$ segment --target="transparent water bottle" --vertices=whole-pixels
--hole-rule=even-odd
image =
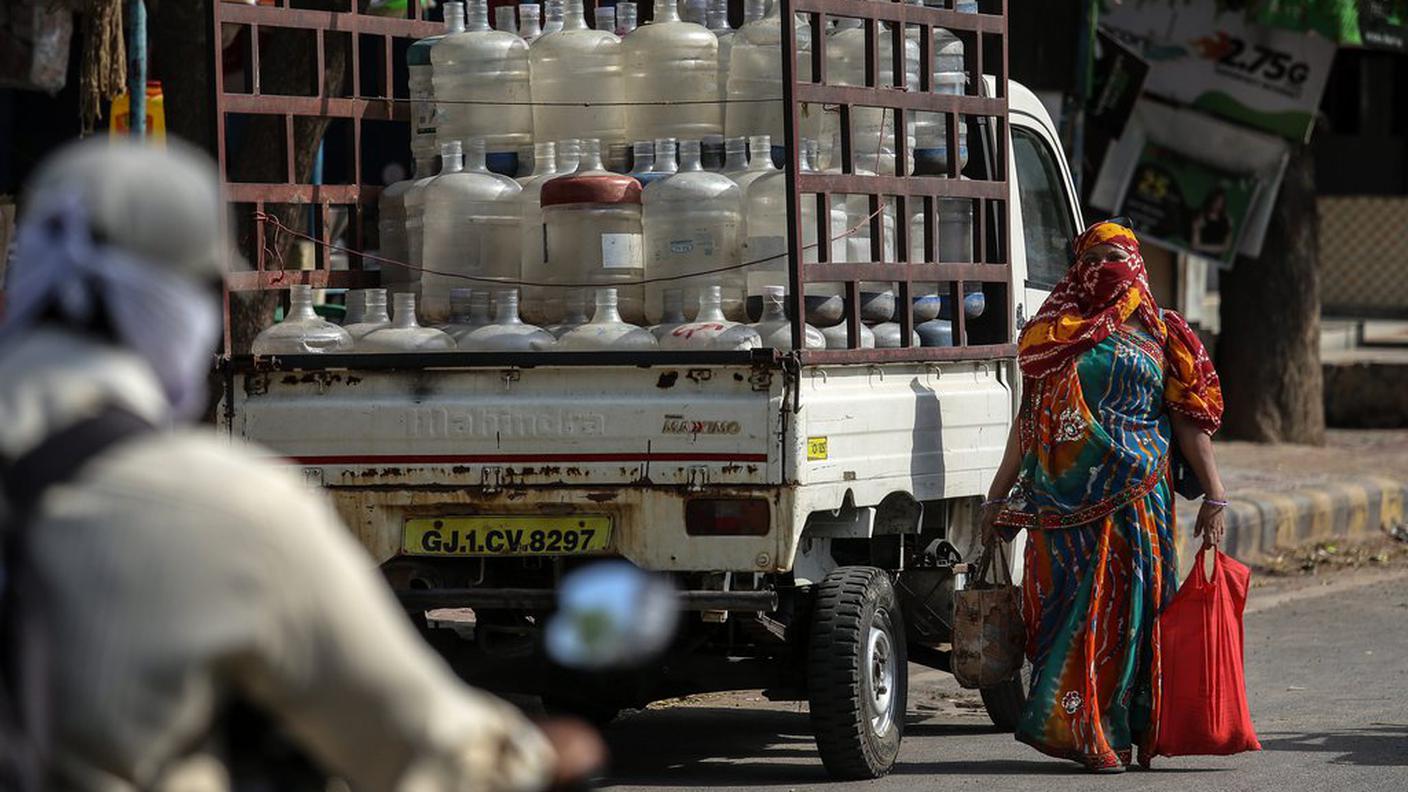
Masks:
[[[684,290],[677,288],[666,288],[663,294],[663,309],[661,321],[649,328],[653,335],[659,340],[676,328],[684,324],[688,321],[684,315],[683,309],[684,301]]]
[[[450,293],[451,313],[451,322],[439,328],[453,338],[458,346],[465,336],[477,329],[491,324],[493,320],[490,315],[489,291],[462,287],[452,289]]]
[[[534,42],[543,35],[542,22],[542,12],[540,4],[534,3],[523,3],[519,7],[520,26],[518,32],[520,37],[530,44]]]
[[[566,8],[564,0],[546,0],[544,7],[544,13],[543,34],[559,32],[565,29]]]
[[[739,137],[725,139],[725,150],[723,167],[719,172],[738,183],[738,178],[748,171],[748,160],[749,142],[747,138]]]
[[[282,321],[267,328],[257,335],[253,341],[251,350],[254,355],[307,354],[337,353],[351,351],[353,343],[348,330],[318,316],[314,309],[311,286],[301,284],[290,287],[290,307]]]
[[[534,283],[547,276],[540,196],[544,183],[557,175],[558,145],[552,142],[535,143],[534,156],[536,166],[533,175],[519,182],[523,188],[518,197],[521,216],[519,231],[521,264],[520,269],[521,279],[525,282],[522,288],[522,313],[530,323],[540,324],[547,319],[540,309],[544,304],[546,292]],[[564,149],[569,142],[564,141]]]
[[[683,141],[681,145],[680,171],[673,176],[651,184],[643,192],[643,223],[645,234],[645,274],[647,278],[671,278],[668,285],[685,289],[686,306],[692,301],[697,305],[701,288],[719,284],[723,289],[723,307],[725,315],[736,320],[744,317],[743,300],[745,277],[740,267],[741,257],[742,194],[736,184],[726,176],[704,171],[700,165],[698,141]],[[646,318],[657,323],[662,314],[663,283],[652,283],[645,286]]]
[[[387,290],[383,288],[362,289],[362,299],[363,307],[361,316],[357,317],[357,321],[344,324],[343,329],[347,331],[352,341],[357,342],[371,332],[389,325],[391,321],[387,308]]]
[[[774,2],[765,16],[740,28],[733,38],[728,72],[725,135],[732,136],[769,135],[776,145],[785,140],[783,125],[782,47],[781,2]],[[797,25],[796,75],[799,81],[807,82],[812,80],[810,26]],[[802,105],[800,137],[816,138],[821,130],[821,107]]]
[[[341,324],[344,328],[362,321],[365,314],[365,302],[366,294],[364,289],[352,289],[345,292],[344,297],[344,316]]]
[[[546,245],[546,264],[543,278],[531,278],[555,285],[545,290],[544,321],[554,321],[563,316],[565,289],[586,284],[593,286],[614,286],[619,299],[618,309],[628,322],[639,325],[643,319],[640,282],[644,274],[641,188],[639,182],[630,176],[609,172],[604,169],[592,141],[586,141],[581,166],[575,174],[548,180],[542,188],[541,199]]]
[[[517,36],[517,24],[514,4],[495,7],[495,28],[499,31],[511,33]]]
[[[517,289],[500,289],[495,292],[495,317],[493,322],[467,333],[458,344],[462,351],[502,352],[544,351],[553,347],[557,341],[552,335],[536,326],[524,323],[519,316],[519,294]]]
[[[556,145],[553,141],[537,142],[530,148],[531,156],[527,158],[531,163],[532,167],[529,173],[516,179],[522,188],[526,189],[532,184],[557,175]],[[520,161],[526,158],[520,155]]]
[[[623,37],[637,29],[638,11],[637,3],[624,0],[617,3],[617,24],[616,35]]]
[[[616,9],[611,6],[598,6],[594,12],[595,30],[612,32],[614,35],[616,28]]]
[[[577,288],[571,288],[566,290],[564,315],[561,321],[543,328],[556,338],[560,339],[565,333],[590,321],[586,308],[587,293],[585,289]]]
[[[786,203],[786,171],[772,169],[754,179],[748,189],[747,212],[747,236],[741,260],[748,262],[745,272],[749,316],[760,316],[764,307],[764,295],[768,287],[786,288],[789,281],[788,235],[789,224]],[[844,289],[837,284],[811,283],[806,285],[807,322],[820,326],[831,326],[844,317]],[[848,244],[845,235],[849,218],[842,200],[833,200],[829,208],[830,241],[828,262],[848,263]],[[805,194],[800,202],[802,217],[802,261],[819,262],[815,195]],[[800,162],[803,173],[813,170],[805,140]],[[750,163],[750,169],[759,161],[756,153]]]
[[[722,309],[722,296],[720,286],[714,285],[701,290],[698,310],[694,321],[679,326],[662,336],[657,335],[662,349],[683,350],[687,349],[725,351],[748,350],[760,347],[763,342],[757,331],[749,326],[727,320]]]
[[[409,230],[408,195],[422,179],[427,182],[435,173],[435,159],[422,157],[415,160],[414,169],[411,178],[393,183],[384,189],[378,199],[378,231],[380,243],[378,255],[387,261],[379,262],[382,284],[410,284],[413,280],[410,269],[389,262],[413,263],[410,244]]]
[[[431,49],[434,87],[439,113],[437,135],[440,143],[482,138],[490,155],[501,155],[505,163],[515,158],[519,146],[533,143],[534,132],[529,67],[529,49],[527,43],[515,33],[493,30],[488,23],[487,0],[470,0],[466,7],[466,31],[448,35]]]
[[[644,186],[671,176],[678,171],[677,152],[677,142],[673,139],[655,139],[654,144],[654,158],[652,168],[647,172],[637,175],[637,180]]]
[[[763,289],[762,302],[762,309],[760,321],[750,326],[759,334],[762,348],[772,348],[785,351],[792,350],[792,325],[786,314],[785,308],[786,290],[780,286],[768,286]],[[809,324],[804,324],[804,348],[809,349],[826,349],[826,339],[820,330]]]
[[[632,167],[629,174],[643,184],[647,181],[643,177],[652,170],[655,161],[654,146],[653,141],[637,141],[632,148]]]
[[[944,319],[934,319],[915,326],[915,332],[919,335],[921,344],[925,347],[948,347],[954,345],[952,322]]]
[[[707,27],[718,38],[717,89],[721,103],[727,99],[727,78],[735,30],[729,26],[727,0],[711,0],[706,17]]]
[[[450,351],[456,348],[454,340],[443,331],[430,327],[420,326],[416,314],[416,296],[409,293],[394,294],[394,309],[391,323],[367,334],[357,344],[357,351],[376,353]]]
[[[575,137],[599,139],[606,146],[627,141],[625,109],[622,105],[626,98],[622,73],[621,40],[613,32],[589,30],[584,20],[581,0],[568,0],[563,30],[543,35],[531,48],[532,94],[536,104],[533,109],[534,131],[539,139],[553,140]]]
[[[625,39],[622,47],[624,68],[624,91],[632,103],[627,109],[627,133],[630,139],[670,137],[700,139],[706,135],[722,133],[723,119],[718,99],[718,38],[702,25],[681,21],[674,0],[656,0],[654,21],[638,29]],[[693,104],[658,104],[673,101]]]
[[[725,138],[721,135],[712,134],[704,136],[700,141],[701,155],[701,165],[704,170],[712,172],[721,172],[725,163]]]
[[[513,179],[489,173],[485,167],[483,141],[471,140],[469,162],[466,168],[458,141],[445,144],[441,152],[446,170],[426,187],[424,217],[424,265],[428,271],[422,273],[420,288],[422,309],[429,323],[444,323],[449,317],[449,289],[463,283],[461,275],[506,282],[518,282],[521,273],[519,185]]]
[[[820,330],[826,341],[826,349],[850,349],[847,323],[842,322]],[[869,349],[876,347],[876,337],[871,328],[862,323],[860,327],[860,349]]]
[[[770,137],[766,135],[748,137],[747,142],[749,156],[744,170],[737,173],[724,173],[733,179],[745,197],[745,205],[752,185],[760,178],[770,173],[779,172],[772,162]],[[747,212],[745,212],[744,223],[744,240],[749,237]]]
[[[766,15],[769,5],[768,0],[745,0],[744,24],[752,23],[761,19]]]
[[[875,347],[880,349],[901,348],[901,340],[903,336],[902,329],[897,322],[886,322],[874,325],[872,329],[875,337]],[[917,331],[911,331],[911,347],[918,347],[922,345],[922,340]]]
[[[968,198],[938,198],[935,203],[938,218],[939,252],[939,261],[946,263],[964,263],[974,261],[974,203]],[[926,251],[924,247],[924,218],[922,202],[910,218],[910,262],[926,261]]]
[[[568,351],[605,350],[620,351],[640,351],[657,349],[659,345],[655,337],[650,331],[623,321],[618,311],[616,288],[596,289],[596,309],[591,321],[571,329],[559,337],[558,349]]]
[[[421,39],[411,44],[407,51],[408,85],[412,119],[412,157],[417,160],[438,158],[439,153],[431,49],[447,35],[441,34]],[[446,2],[444,10],[444,19],[447,33],[464,32],[464,8],[462,2]]]
[[[707,16],[708,0],[678,0],[678,2],[671,2],[676,8],[679,18],[683,21],[704,26]],[[659,11],[657,6],[657,16]]]
[[[896,175],[894,140],[894,111],[857,105],[851,109],[851,120],[853,165],[857,173],[862,170],[881,175]],[[828,80],[835,85],[864,86],[866,66],[865,31],[858,19],[840,18],[836,30],[827,41]],[[892,26],[882,22],[876,36],[879,52],[879,70],[876,77],[877,87],[895,87],[897,83],[893,71],[893,43]],[[817,167],[823,169],[840,166],[839,135],[839,113],[829,112],[825,114],[825,128],[821,141],[826,144]],[[916,90],[919,83],[919,45],[917,41],[905,38],[905,61],[907,85]],[[913,134],[912,121],[907,127],[907,134]]]

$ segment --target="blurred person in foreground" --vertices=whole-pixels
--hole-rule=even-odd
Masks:
[[[537,727],[505,702],[465,687],[419,638],[367,557],[325,503],[265,453],[182,426],[206,405],[205,381],[220,334],[220,284],[230,256],[214,166],[203,155],[174,143],[165,151],[105,140],[69,145],[40,169],[27,192],[0,334],[0,472],[5,472],[0,518],[7,530],[7,580],[5,608],[26,607],[23,640],[44,651],[43,672],[12,696],[39,701],[35,749],[44,789],[224,789],[231,783],[211,739],[232,700],[256,707],[330,773],[363,790],[533,790],[574,783],[599,766],[605,751],[592,731],[560,721]],[[41,490],[33,481],[69,448],[87,443],[98,449]]]

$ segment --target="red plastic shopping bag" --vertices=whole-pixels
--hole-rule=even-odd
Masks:
[[[1250,569],[1215,549],[1214,570],[1210,580],[1205,571],[1206,547],[1198,553],[1195,566],[1159,620],[1162,674],[1162,693],[1157,737],[1153,754],[1167,756],[1196,755],[1224,755],[1260,750],[1248,709],[1244,679],[1242,615],[1248,590]]]

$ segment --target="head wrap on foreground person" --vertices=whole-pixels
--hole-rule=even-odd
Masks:
[[[1219,380],[1205,349],[1182,315],[1160,309],[1151,292],[1138,240],[1132,230],[1115,222],[1101,222],[1091,225],[1074,243],[1074,262],[1038,312],[1023,328],[1019,341],[1019,364],[1025,378],[1042,379],[1065,370],[1083,353],[1093,348],[1134,318],[1164,347],[1167,375],[1166,403],[1211,434],[1221,423],[1222,403]],[[1125,252],[1123,259],[1086,261],[1085,253],[1103,244]]]
[[[192,418],[205,406],[205,380],[221,330],[218,286],[231,257],[226,234],[226,212],[213,163],[202,152],[170,140],[164,150],[129,141],[103,138],[68,145],[49,158],[31,180],[17,234],[17,244],[9,275],[6,311],[0,326],[0,345],[40,325],[49,324],[97,336],[134,352],[147,362],[161,382],[175,420]]]

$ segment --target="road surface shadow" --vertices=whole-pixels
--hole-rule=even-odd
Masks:
[[[776,710],[692,707],[680,707],[636,713],[612,724],[602,732],[612,752],[612,763],[604,786],[787,786],[825,782],[829,779],[816,754],[807,714]]]
[[[1408,766],[1408,725],[1376,723],[1364,728],[1302,733],[1291,732],[1262,734],[1260,740],[1265,751],[1282,751],[1339,754],[1328,762],[1332,764],[1368,766]]]

